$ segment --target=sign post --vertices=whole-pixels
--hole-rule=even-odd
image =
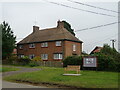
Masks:
[[[83,67],[92,68],[97,68],[97,57],[95,56],[86,56],[84,57],[83,58]]]

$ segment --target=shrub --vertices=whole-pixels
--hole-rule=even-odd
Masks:
[[[118,71],[119,70],[118,65],[120,65],[118,62],[117,64],[117,61],[113,58],[102,53],[100,53],[96,54],[96,55],[98,59],[98,65],[97,70],[104,71]]]
[[[68,65],[81,65],[82,67],[82,57],[80,56],[69,56],[63,60],[63,66],[66,67]]]
[[[30,68],[31,67],[39,66],[37,62],[35,61],[31,61],[29,64]]]
[[[41,58],[37,56],[38,57],[35,57],[31,60],[34,61],[42,61],[42,59]]]
[[[22,65],[26,65],[30,63],[31,59],[28,58],[28,56],[24,56],[24,57],[18,59],[17,62],[18,63]]]
[[[97,56],[98,62],[97,60],[98,64],[97,70],[102,71],[120,71],[120,61],[115,60],[115,58],[109,56],[102,53],[96,53],[98,54],[94,54],[94,56]],[[63,66],[66,67],[68,65],[80,65],[81,67],[81,69],[83,69],[82,60],[83,62],[82,57],[83,56],[70,56],[66,58],[63,60]]]
[[[14,55],[11,55],[9,58],[3,61],[3,64],[14,64],[14,62],[18,60],[18,57]]]

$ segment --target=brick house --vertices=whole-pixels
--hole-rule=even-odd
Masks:
[[[38,26],[33,26],[33,32],[25,38],[18,43],[17,46],[17,52],[19,57],[27,56],[31,59],[37,56],[39,56],[43,59],[42,60],[50,61],[55,60],[61,60],[68,56],[75,55],[81,55],[82,47],[82,41],[81,41],[73,35],[67,30],[64,27],[64,23],[60,21],[56,22],[58,23],[57,27],[53,28],[45,29],[41,30],[40,31]]]
[[[91,54],[99,53],[103,47],[96,46],[90,53]]]

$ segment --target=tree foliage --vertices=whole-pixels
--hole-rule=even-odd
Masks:
[[[120,53],[116,51],[116,49],[115,48],[111,48],[109,45],[105,44],[103,47],[103,48],[100,53],[102,53],[112,58],[116,61],[120,61],[119,58],[120,60]]]
[[[75,36],[74,29],[71,29],[71,25],[67,22],[65,21],[61,21],[64,22],[64,28],[66,28],[69,32]]]
[[[11,29],[10,25],[7,25],[9,24],[4,21],[0,26],[0,28],[2,31],[2,58],[5,59],[9,57],[13,51],[13,50],[15,47],[16,37],[14,35],[12,30]]]
[[[113,71],[120,71],[120,53],[119,53],[114,49],[109,46],[110,45],[105,44],[100,52],[100,53],[93,54],[96,55],[98,58],[98,70],[102,70]]]

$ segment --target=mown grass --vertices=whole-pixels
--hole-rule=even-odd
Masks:
[[[12,71],[16,71],[20,69],[13,67],[0,67],[0,72],[5,72]]]
[[[41,71],[31,72],[24,73],[17,75],[10,76],[3,79],[10,81],[17,81],[15,80],[20,81],[18,80],[23,81],[29,81],[35,83],[44,83],[42,82],[46,83],[57,84],[71,86],[83,88],[118,88],[118,73],[116,72],[109,72],[93,71],[83,71],[79,72],[83,75],[79,76],[63,76],[62,74],[64,73],[64,69],[62,68],[55,68],[43,67]]]

